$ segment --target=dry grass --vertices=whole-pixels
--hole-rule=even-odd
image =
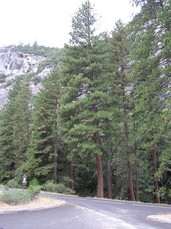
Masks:
[[[50,198],[40,197],[35,198],[34,200],[27,204],[15,205],[16,206],[12,205],[12,206],[2,202],[0,202],[0,210],[8,210],[24,208],[29,208],[44,207],[48,207],[48,206],[50,207],[62,204],[64,201],[54,199]]]
[[[165,215],[157,215],[157,218],[160,219],[167,219],[171,220],[171,214],[167,214]]]
[[[5,210],[21,209],[28,208],[26,209],[32,208],[47,207],[51,207],[60,205],[65,202],[64,201],[51,198],[45,197],[37,196],[35,199],[30,202],[25,204],[15,205],[11,205],[1,202],[0,203],[0,210],[4,211]],[[2,194],[2,190],[0,190],[0,195]]]
[[[162,214],[160,215],[150,215],[147,217],[148,219],[157,221],[171,223],[171,214]]]

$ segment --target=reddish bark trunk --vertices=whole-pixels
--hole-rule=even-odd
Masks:
[[[71,160],[70,163],[70,181],[71,179],[70,183],[70,187],[73,191],[74,188],[74,184],[73,175],[73,165]]]
[[[130,154],[129,151],[128,140],[129,142],[128,133],[128,126],[125,120],[124,125],[125,139],[126,143],[126,147],[127,163],[127,171],[128,183],[130,198],[130,200],[135,201],[135,197],[134,193],[133,184],[132,176],[131,165],[129,158]],[[126,113],[125,109],[124,110]]]
[[[135,197],[133,187],[132,174],[131,169],[131,165],[129,160],[127,160],[127,166],[128,180],[128,184],[130,195],[130,200],[135,201]]]
[[[58,158],[57,149],[55,145],[54,159],[54,179],[56,183],[57,181],[58,176],[57,173],[57,160]]]
[[[136,183],[135,194],[136,192],[135,197],[136,201],[139,201],[139,187],[138,174],[138,162],[136,162]]]
[[[103,198],[104,197],[103,188],[103,172],[102,165],[101,156],[100,154],[96,154],[96,166],[97,170],[98,182],[97,197],[99,198]]]
[[[157,174],[157,149],[155,144],[154,148],[152,158],[153,156],[153,164],[154,178],[154,186],[156,197],[156,202],[159,203],[160,203],[159,188],[159,186]]]
[[[111,179],[111,171],[110,158],[107,158],[107,184],[108,198],[111,199],[112,199],[112,194]]]
[[[98,180],[97,195],[98,198],[102,198],[104,197],[103,186],[104,188],[103,181],[103,170],[102,165],[101,156],[100,154],[96,154],[96,164],[97,174]],[[93,140],[96,145],[100,144],[99,143],[99,137],[98,132],[95,132],[93,135]],[[93,122],[93,125],[97,127],[98,126],[98,122],[96,118]],[[97,112],[97,108],[95,104],[94,104],[92,108],[93,108],[93,112],[95,113]]]

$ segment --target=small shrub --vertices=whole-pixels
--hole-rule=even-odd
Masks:
[[[6,185],[7,186],[10,188],[21,188],[21,184],[17,184],[19,183],[14,179],[10,180],[9,180]]]
[[[43,190],[45,191],[54,192],[68,194],[74,194],[74,191],[68,187],[67,187],[63,184],[61,183],[57,184],[53,183],[55,182],[49,181],[43,185]]]
[[[56,192],[56,184],[53,182],[50,181],[46,182],[43,186],[43,190],[52,192]]]
[[[0,201],[1,201],[10,205],[15,205],[29,202],[30,200],[31,202],[32,197],[30,193],[28,191],[24,190],[4,190],[2,195],[0,197]]]
[[[60,183],[58,184],[56,184],[56,191],[59,193],[66,193],[66,188],[64,184]]]
[[[35,178],[34,178],[29,182],[29,186],[39,186],[39,183],[37,179]]]
[[[35,186],[29,186],[28,191],[30,194],[32,199],[37,195],[40,193],[42,187],[39,185]]]
[[[67,176],[63,176],[60,180],[60,183],[64,184],[67,188],[70,184],[71,180],[71,178]]]

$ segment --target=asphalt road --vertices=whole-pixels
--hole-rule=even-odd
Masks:
[[[131,202],[124,201],[108,200],[97,199],[89,198],[83,198],[70,196],[60,195],[54,195],[52,197],[60,199],[67,201],[65,205],[51,209],[42,210],[38,211],[29,211],[14,213],[0,215],[0,229],[115,229],[113,228],[120,229],[171,229],[171,224],[156,221],[148,220],[147,215],[164,214],[171,213],[171,206],[167,205],[148,204]]]

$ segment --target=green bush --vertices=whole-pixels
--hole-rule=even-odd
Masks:
[[[60,183],[64,184],[67,188],[70,184],[71,180],[71,178],[67,176],[63,176],[63,178],[62,176],[59,182]]]
[[[3,192],[1,196],[0,197],[0,201],[11,205],[15,205],[20,204],[27,203],[34,199],[36,195],[40,192],[40,186],[32,186],[27,189],[21,190],[12,189],[10,190],[3,190]]]
[[[56,184],[53,182],[50,181],[46,182],[43,186],[43,190],[52,192],[56,192]]]
[[[39,186],[39,181],[35,178],[34,178],[29,182],[29,186]]]
[[[8,181],[6,185],[7,186],[9,187],[7,188],[21,188],[21,184],[18,184],[18,183],[15,178],[13,179]]]
[[[31,197],[32,200],[36,195],[38,195],[40,192],[42,187],[39,185],[35,185],[33,186],[29,186],[28,190],[27,190],[29,193]]]
[[[44,191],[54,192],[68,194],[74,194],[74,191],[68,187],[67,187],[63,184],[61,183],[57,184],[53,183],[55,182],[49,181],[45,183],[42,188],[43,188]]]
[[[28,191],[24,190],[4,190],[2,195],[0,197],[0,201],[1,201],[8,204],[13,205],[15,205],[29,202],[32,199],[30,193]]]

